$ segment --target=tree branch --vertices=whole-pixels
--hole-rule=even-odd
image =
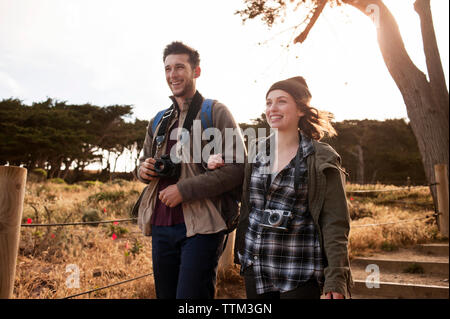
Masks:
[[[327,0],[320,0],[320,1],[316,7],[312,10],[312,16],[310,20],[305,28],[294,40],[294,44],[297,43],[303,43],[304,41],[307,37],[310,31],[314,25],[318,18],[322,12],[327,2]]]
[[[420,18],[423,43],[429,79],[434,98],[438,104],[446,107],[446,116],[449,117],[449,97],[445,78],[435,34],[430,5],[430,0],[415,0],[414,7]]]

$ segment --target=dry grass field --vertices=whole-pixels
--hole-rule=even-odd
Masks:
[[[82,226],[22,227],[13,298],[62,298],[146,274],[152,273],[151,251],[151,239],[142,235],[136,224],[129,222]],[[390,251],[413,244],[440,240],[434,218],[426,218],[434,213],[431,197],[428,188],[420,187],[402,191],[375,193],[349,194],[348,200],[352,222],[352,229],[350,235],[350,256],[362,255],[375,251]],[[121,219],[130,217],[129,213],[144,185],[138,182],[119,180],[104,184],[97,182],[85,182],[78,184],[68,185],[58,180],[41,183],[27,183],[22,224],[59,223]],[[151,275],[144,278],[106,289],[99,290],[75,298],[155,298],[153,279]],[[235,288],[243,283],[236,267],[220,274],[218,278],[217,294],[219,298],[236,297]],[[393,186],[379,185],[375,187],[369,186],[348,185],[348,190],[396,188]],[[72,280],[78,271],[79,287],[74,287]],[[381,223],[385,225],[361,226]]]

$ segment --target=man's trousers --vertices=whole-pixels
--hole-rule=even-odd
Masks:
[[[152,256],[156,295],[158,299],[214,299],[218,261],[223,251],[224,240],[225,236],[223,232],[212,234],[198,234],[191,237],[186,237],[186,228],[184,223],[171,226],[158,226],[152,225]]]

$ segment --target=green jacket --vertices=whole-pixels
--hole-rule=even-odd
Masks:
[[[340,164],[341,160],[337,152],[328,144],[312,140],[315,152],[307,157],[308,173],[308,197],[309,209],[319,234],[320,244],[326,260],[324,271],[325,280],[324,285],[324,293],[333,291],[340,293],[348,298],[350,294],[350,289],[353,285],[348,254],[348,240],[350,228],[350,219],[348,211],[345,190],[345,174]],[[249,158],[245,164],[245,175],[243,185],[243,192],[238,226],[236,231],[235,248],[235,263],[239,263],[238,252],[243,254],[245,239],[245,234],[247,230],[250,210],[249,187],[253,167],[250,153],[255,155],[254,144],[249,147]]]

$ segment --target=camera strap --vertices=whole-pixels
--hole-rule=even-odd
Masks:
[[[157,149],[160,149],[162,146],[167,134],[168,125],[171,121],[176,112],[174,112],[175,110],[175,105],[173,105],[163,113],[159,113],[163,116],[157,121],[161,121],[161,123],[157,132],[156,135],[155,139],[156,143],[153,143],[152,148],[152,154],[154,155],[156,150],[155,149],[155,145]]]
[[[191,102],[185,119],[183,124],[183,128],[190,132],[191,132],[191,129],[193,122],[197,115],[200,110],[202,103],[203,99],[201,95],[199,94],[195,94]]]
[[[294,169],[294,192],[295,196],[293,199],[290,209],[292,213],[295,205],[295,204],[297,192],[299,188],[300,180],[301,169],[300,166],[300,160],[301,146],[300,143],[296,155],[294,159],[295,164]],[[266,207],[267,201],[267,196],[270,186],[272,182],[270,176],[272,174],[267,174],[266,181],[266,186],[264,192],[264,208]]]

